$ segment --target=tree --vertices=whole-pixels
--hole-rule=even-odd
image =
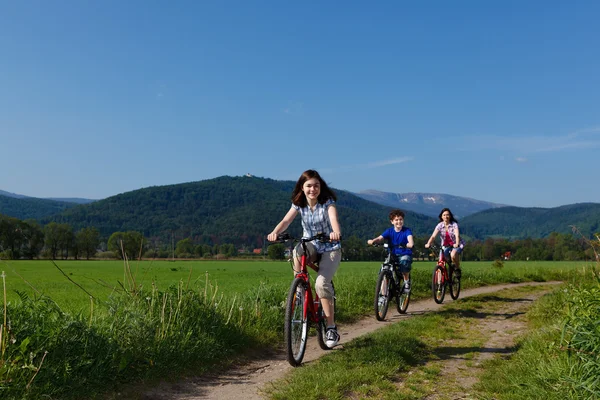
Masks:
[[[55,222],[52,222],[44,227],[44,239],[45,245],[48,250],[50,254],[51,259],[56,259],[60,244],[59,229],[59,224]]]
[[[342,248],[342,255],[344,260],[350,261],[354,261],[361,260],[364,252],[365,245],[364,241],[361,241],[357,236],[351,236],[344,241]]]
[[[191,256],[194,252],[194,245],[191,238],[187,238],[181,240],[177,242],[175,252],[178,258],[187,258]]]
[[[286,247],[283,244],[279,243],[275,243],[277,244],[273,244],[268,247],[268,255],[269,259],[277,260],[281,260],[285,259],[285,251]]]
[[[69,250],[73,248],[75,241],[75,236],[72,227],[68,224],[58,224],[57,228],[57,232],[59,244],[59,247],[62,253],[64,259],[68,259],[69,255]]]
[[[141,233],[133,231],[126,232],[116,232],[111,235],[108,241],[108,249],[116,254],[120,259],[124,259],[125,257],[130,260],[139,258],[143,254],[146,243],[146,238]]]
[[[97,248],[100,242],[100,233],[96,228],[92,227],[88,227],[80,230],[76,235],[76,242],[78,250],[85,256],[87,260],[88,260],[96,254]]]
[[[25,241],[24,242],[22,248],[22,254],[24,258],[30,259],[37,258],[39,255],[44,245],[44,236],[42,228],[35,220],[27,220],[22,223],[22,234]]]

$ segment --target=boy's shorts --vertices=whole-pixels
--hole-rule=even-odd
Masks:
[[[400,273],[410,273],[410,272],[412,268],[412,257],[409,255],[404,255],[400,257],[399,264],[399,268],[398,268]]]

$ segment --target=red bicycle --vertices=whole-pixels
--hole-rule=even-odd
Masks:
[[[304,252],[301,258],[301,271],[296,272],[287,296],[284,329],[284,338],[288,361],[293,367],[301,364],[306,348],[309,329],[311,323],[316,327],[318,343],[322,349],[327,350],[331,349],[325,343],[325,337],[327,326],[327,321],[318,295],[312,287],[307,266],[318,272],[318,261],[310,264],[306,243],[315,240],[326,242],[330,240],[323,233],[307,238],[295,238],[286,233],[277,236],[277,242],[292,242],[292,249],[295,243],[300,243]],[[290,261],[293,266],[294,261],[291,257]],[[334,296],[334,311],[335,309],[335,294]]]
[[[451,260],[445,258],[445,250],[450,247],[444,246],[440,249],[436,246],[432,245],[431,248],[435,251],[439,251],[439,255],[437,264],[433,271],[432,278],[432,293],[434,301],[439,305],[443,302],[446,292],[446,288],[449,287],[452,299],[456,300],[459,296],[461,288],[461,276],[460,271],[455,270]]]

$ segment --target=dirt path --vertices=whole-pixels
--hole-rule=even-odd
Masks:
[[[141,398],[147,400],[183,400],[212,399],[259,400],[264,398],[259,392],[266,383],[282,378],[292,368],[285,359],[285,355],[281,352],[277,354],[270,354],[262,358],[247,363],[218,376],[205,376],[197,378],[188,378],[176,384],[163,384],[143,394]],[[509,317],[533,302],[533,298],[511,303],[510,309],[505,311],[506,318],[499,317],[483,321],[481,327],[492,332],[504,332],[500,334],[490,335],[490,340],[483,346],[490,351],[478,353],[469,363],[478,365],[486,359],[492,357],[495,352],[512,346],[512,340],[516,332],[523,327]],[[387,320],[379,323],[373,316],[367,317],[354,324],[340,326],[341,341],[340,346],[358,337],[403,319],[437,310],[441,307],[432,300],[413,301],[409,306],[408,314],[402,315],[395,312],[395,307],[390,307]],[[445,358],[442,372],[448,379],[460,382],[462,396],[468,393],[468,389],[475,383],[474,379],[464,379],[475,375],[470,373],[465,359],[456,354]],[[489,286],[461,291],[461,298],[496,292],[503,289],[521,286],[532,286],[558,284],[562,282],[524,283]],[[320,349],[315,337],[310,337],[303,363],[309,363],[328,353]],[[443,304],[452,302],[448,294]],[[452,397],[448,397],[458,399],[467,397]],[[440,397],[429,397],[434,400]]]

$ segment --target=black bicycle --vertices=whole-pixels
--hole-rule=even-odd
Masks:
[[[379,273],[375,290],[374,305],[375,316],[378,321],[383,321],[387,313],[390,300],[395,298],[397,307],[397,311],[402,314],[406,313],[410,300],[410,291],[404,291],[405,284],[403,274],[399,272],[400,261],[388,243],[384,243],[383,246],[386,250],[386,255]],[[404,246],[397,245],[397,247],[404,248]]]

